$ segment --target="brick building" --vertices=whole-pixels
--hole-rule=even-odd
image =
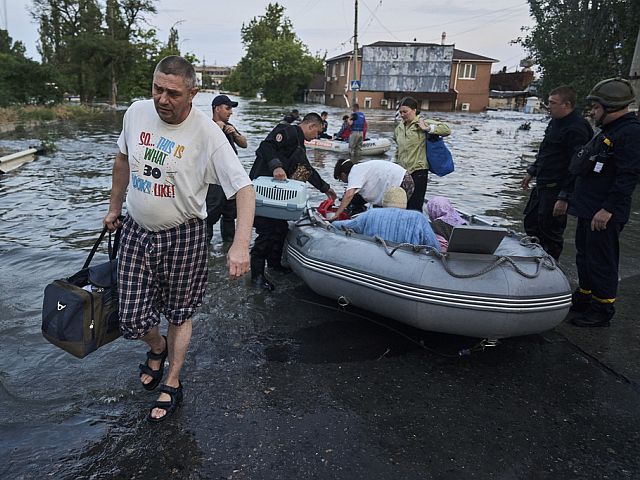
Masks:
[[[363,87],[357,93],[357,101],[363,109],[373,108],[395,109],[400,99],[409,95],[420,101],[422,110],[454,111],[459,110],[475,112],[484,110],[488,106],[491,66],[497,60],[456,49],[451,45],[432,44],[412,42],[376,42],[359,49],[357,61],[357,76],[353,71],[353,51],[326,60],[325,76],[325,104],[346,108],[350,106],[352,94],[350,87],[352,79],[360,79]]]

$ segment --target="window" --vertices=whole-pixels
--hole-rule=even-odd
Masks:
[[[345,68],[346,62],[341,62],[340,65],[340,77],[345,76]]]
[[[371,107],[372,102],[372,98],[370,97],[365,97],[364,104],[364,108],[366,109],[370,109]]]
[[[476,64],[459,64],[459,70],[458,79],[470,79],[472,80],[476,78]]]

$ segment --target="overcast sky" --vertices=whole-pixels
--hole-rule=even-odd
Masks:
[[[521,47],[508,44],[511,40],[521,35],[521,27],[531,25],[527,0],[496,0],[490,1],[466,0],[359,0],[358,36],[359,46],[379,41],[411,41],[440,43],[442,32],[446,32],[446,44],[453,44],[458,49],[500,60],[493,65],[494,72],[505,66],[513,72],[526,53]],[[202,61],[203,57],[208,65],[235,65],[244,54],[239,29],[253,18],[264,14],[268,1],[252,0],[219,1],[214,0],[157,0],[158,13],[149,19],[149,23],[158,30],[158,39],[167,41],[169,28],[176,23],[179,31],[181,52],[192,52]],[[285,0],[278,2],[285,7],[285,15],[291,20],[295,32],[312,53],[327,54],[327,59],[352,49],[354,22],[354,0]],[[29,57],[40,60],[37,50],[37,25],[33,23],[28,11],[32,4],[32,0],[0,0],[0,28],[8,27],[10,37],[25,43]]]

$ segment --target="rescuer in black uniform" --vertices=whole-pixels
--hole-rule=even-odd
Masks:
[[[549,113],[551,117],[534,163],[527,168],[527,173],[521,183],[523,189],[528,189],[530,181],[535,177],[536,182],[524,211],[524,227],[527,234],[538,238],[545,251],[558,260],[562,251],[564,241],[563,236],[567,221],[568,193],[571,189],[573,178],[569,172],[569,164],[574,153],[591,139],[593,131],[589,123],[575,110],[576,98],[576,91],[571,86],[561,86],[554,89],[549,93],[548,102]]]
[[[570,169],[577,177],[568,212],[578,218],[575,241],[579,287],[573,295],[571,310],[582,313],[572,320],[573,324],[580,327],[607,327],[615,312],[614,304],[618,288],[619,235],[629,218],[633,191],[640,177],[640,121],[627,107],[635,100],[635,93],[629,81],[621,78],[614,78],[600,81],[586,98],[592,102],[591,114],[601,131],[573,157]]]
[[[256,159],[250,172],[250,178],[254,179],[260,176],[271,176],[279,180],[291,179],[308,182],[332,199],[336,200],[336,194],[311,165],[306,155],[304,140],[313,140],[322,129],[322,118],[316,113],[310,113],[305,116],[300,124],[279,123],[261,143],[256,152]],[[265,277],[265,261],[271,270],[283,272],[290,270],[281,264],[282,253],[289,225],[286,220],[269,218],[256,215],[254,221],[257,237],[251,250],[251,276],[253,285],[268,290],[273,290],[275,285]]]

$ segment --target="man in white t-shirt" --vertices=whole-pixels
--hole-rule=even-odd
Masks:
[[[228,198],[236,197],[238,220],[235,238],[227,256],[230,278],[238,278],[249,270],[249,246],[255,206],[255,194],[250,180],[221,129],[202,112],[191,105],[197,91],[194,67],[180,56],[169,56],[159,62],[153,75],[152,100],[134,102],[125,113],[122,132],[118,140],[119,151],[114,162],[110,204],[104,223],[112,232],[122,225],[122,237],[118,258],[118,285],[120,328],[125,338],[142,340],[150,347],[146,362],[140,365],[140,379],[145,390],[154,390],[163,380],[165,359],[169,358],[169,369],[159,397],[147,418],[152,422],[160,422],[172,415],[182,401],[183,391],[180,374],[190,342],[192,326],[191,318],[203,298],[207,283],[206,206],[205,200],[209,184],[220,184]],[[169,324],[166,337],[159,332],[160,313],[166,317]],[[126,192],[127,214],[123,222],[119,218]]]
[[[350,159],[337,161],[334,170],[334,178],[347,183],[347,189],[334,216],[336,219],[347,208],[357,193],[367,202],[381,207],[384,193],[392,187],[401,187],[406,193],[408,199],[414,191],[414,183],[410,174],[402,167],[395,163],[385,160],[372,160],[355,164]]]

